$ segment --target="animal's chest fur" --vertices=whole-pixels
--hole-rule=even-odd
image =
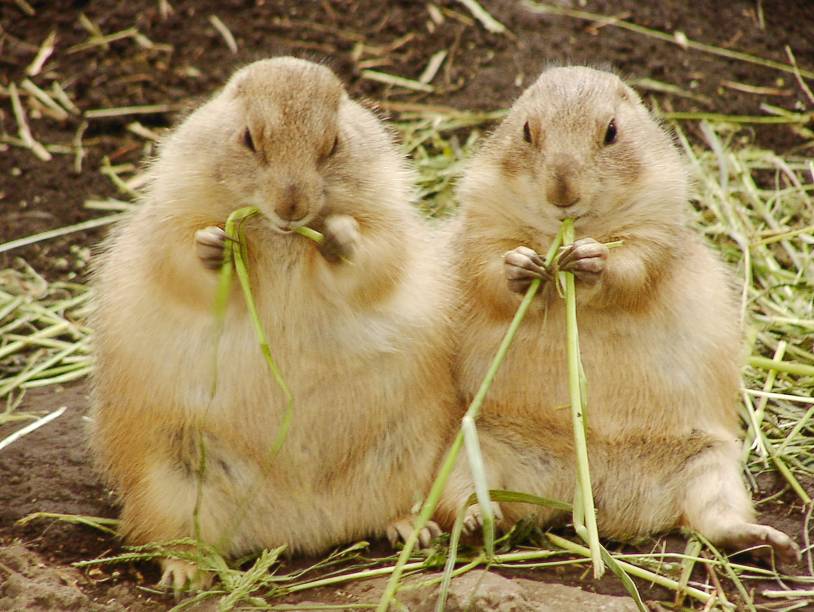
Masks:
[[[592,433],[601,436],[616,436],[624,432],[633,434],[674,423],[681,425],[685,420],[682,411],[697,385],[695,373],[698,366],[687,359],[693,352],[685,345],[693,341],[653,318],[620,312],[610,313],[594,313],[578,315],[582,363],[587,381],[588,415]],[[555,431],[570,429],[567,352],[565,320],[562,309],[552,309],[544,316],[536,316],[523,323],[487,397],[487,410],[522,414]],[[463,334],[462,360],[459,375],[466,394],[471,397],[476,391],[506,329],[505,325],[481,323],[477,336]]]

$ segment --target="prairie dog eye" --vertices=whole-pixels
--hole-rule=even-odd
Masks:
[[[256,148],[249,128],[246,128],[243,133],[242,140],[243,145],[252,152],[254,153],[256,152]]]
[[[523,129],[523,135],[525,142],[530,143],[532,143],[532,136],[530,128],[529,123],[527,120],[524,124]]]
[[[615,123],[615,119],[611,119],[606,129],[604,140],[604,145],[610,145],[615,143],[617,138],[617,128]]]
[[[331,148],[327,155],[328,157],[332,157],[337,151],[339,146],[339,136],[337,135],[334,140]]]

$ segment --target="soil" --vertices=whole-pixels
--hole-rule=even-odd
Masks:
[[[171,14],[162,16],[159,1],[134,0],[130,2],[53,0],[30,3],[36,14],[26,15],[19,2],[0,3],[0,134],[17,137],[17,124],[7,91],[10,83],[20,83],[45,37],[55,31],[57,49],[33,81],[45,89],[57,80],[80,110],[167,103],[172,111],[89,121],[82,137],[85,154],[80,173],[75,171],[73,154],[57,154],[45,163],[27,149],[0,143],[0,243],[101,215],[82,206],[90,198],[122,197],[99,169],[103,161],[141,164],[146,152],[144,140],[126,129],[134,119],[159,132],[221,85],[235,67],[264,56],[286,54],[327,61],[346,82],[351,95],[383,103],[384,110],[406,103],[442,105],[470,111],[504,108],[551,62],[583,62],[613,66],[628,79],[654,79],[682,88],[690,97],[639,87],[660,109],[760,115],[765,103],[800,112],[813,105],[791,74],[682,47],[615,28],[566,17],[535,15],[513,0],[483,0],[481,5],[510,29],[511,35],[488,33],[458,1],[440,0],[434,3],[442,18],[435,24],[425,2],[364,0],[176,1]],[[31,609],[159,609],[173,604],[171,598],[143,590],[157,581],[157,570],[150,564],[123,564],[78,571],[69,564],[121,550],[116,539],[86,527],[43,520],[19,527],[14,521],[34,511],[116,517],[115,503],[94,473],[85,450],[82,417],[87,405],[86,389],[82,384],[27,394],[21,410],[42,413],[67,404],[65,415],[0,453],[0,609],[11,592],[29,592]],[[802,68],[814,69],[814,14],[808,1],[716,1],[640,3],[633,0],[563,1],[562,6],[614,16],[657,30],[683,33],[690,39],[787,63],[786,44]],[[86,278],[87,249],[98,242],[105,230],[77,233],[0,255],[0,269],[17,265],[19,256],[48,278]],[[429,94],[395,88],[362,78],[365,67],[416,79],[435,52],[444,49],[449,52]],[[807,141],[791,126],[744,127],[735,137],[781,152],[804,150]],[[27,109],[33,135],[42,143],[70,146],[83,122],[76,114],[59,121]],[[541,581],[574,584],[610,595],[624,592],[615,577],[593,581],[580,570],[500,572]],[[789,495],[761,505],[762,519],[801,540],[802,513]],[[154,44],[147,49],[131,37],[73,53],[69,48],[88,39],[80,13],[108,34],[134,27]],[[342,604],[361,599],[358,590],[324,589],[287,600]],[[208,19],[214,13],[233,34],[239,51],[233,54]],[[671,599],[669,592],[640,583],[645,599]],[[780,484],[768,477],[759,498],[776,492]],[[683,540],[674,536],[664,541],[669,550],[683,551]],[[377,542],[369,554],[386,554],[386,547]],[[0,427],[1,439],[20,425]],[[693,123],[687,123],[690,136],[699,136]],[[649,550],[656,542],[646,542],[637,549]],[[36,592],[52,593],[37,601]]]

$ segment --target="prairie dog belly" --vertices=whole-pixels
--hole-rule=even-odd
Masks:
[[[721,385],[713,384],[715,345],[703,346],[709,341],[701,336],[706,330],[686,329],[683,320],[669,321],[670,312],[636,314],[621,312],[589,312],[579,312],[580,349],[588,387],[588,412],[592,435],[609,437],[651,431],[655,428],[685,435],[698,428],[731,436],[735,430],[729,419],[715,420],[704,403],[702,384],[711,388],[707,402],[721,402],[715,394]],[[488,395],[484,410],[499,418],[501,413],[521,413],[559,431],[571,431],[569,400],[564,318],[561,306],[555,304],[544,314],[537,313],[523,322]],[[505,322],[479,320],[477,334],[463,338],[459,371],[461,386],[469,399],[475,394],[506,330]]]

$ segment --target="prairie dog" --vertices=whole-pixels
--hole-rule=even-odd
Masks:
[[[121,498],[123,535],[133,544],[195,536],[230,556],[284,544],[293,552],[313,554],[337,544],[373,535],[404,535],[412,506],[423,496],[452,425],[455,392],[450,368],[448,320],[449,286],[440,245],[412,205],[412,176],[389,134],[373,114],[349,99],[339,79],[326,67],[291,57],[258,61],[236,72],[221,91],[185,119],[161,146],[142,205],[110,237],[97,269],[94,324],[97,348],[92,442],[100,463]],[[213,301],[224,242],[221,227],[231,211],[251,204],[263,213],[245,222],[253,294],[275,358],[294,397],[294,418],[281,450],[273,458],[269,450],[282,423],[285,401],[263,358],[239,288],[234,286],[220,341],[216,343]],[[181,584],[192,578],[193,566],[165,561],[163,582]],[[291,231],[306,224],[324,233],[321,247]],[[206,462],[195,524],[202,445]]]
[[[798,547],[786,534],[756,521],[741,475],[737,403],[741,348],[738,312],[726,267],[687,225],[687,171],[669,136],[652,118],[635,92],[613,74],[581,66],[547,69],[521,97],[471,162],[459,189],[462,217],[455,242],[462,295],[457,373],[462,394],[471,400],[524,293],[534,277],[544,282],[487,397],[478,426],[490,487],[527,492],[566,501],[573,499],[576,474],[567,382],[564,309],[540,254],[547,251],[563,218],[574,217],[577,241],[562,252],[559,267],[576,275],[580,345],[588,386],[588,449],[600,534],[622,541],[687,525],[718,544],[737,549],[768,544],[784,559],[797,557]],[[469,469],[464,459],[456,467],[437,516],[447,526],[472,490]],[[525,505],[496,506],[507,526],[532,513],[545,525],[564,518],[562,513]],[[471,529],[480,522],[479,508],[473,508],[467,520]],[[622,239],[625,245],[611,251],[601,243]]]

